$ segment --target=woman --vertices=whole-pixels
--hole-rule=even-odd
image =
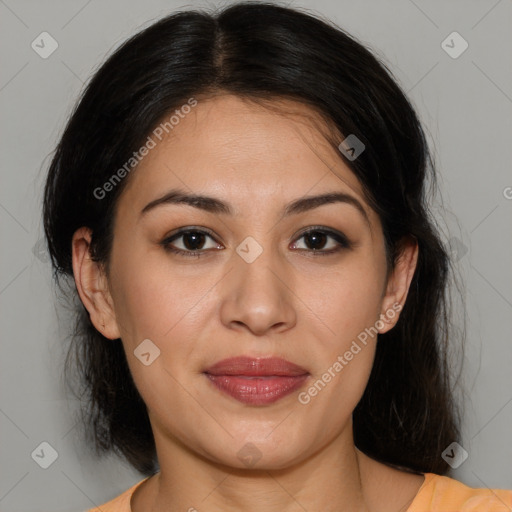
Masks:
[[[512,490],[472,489],[444,475],[465,457],[459,434],[459,415],[446,362],[448,312],[445,294],[450,260],[428,213],[426,179],[435,178],[423,132],[415,112],[389,72],[367,49],[337,27],[300,11],[265,3],[238,3],[214,15],[195,11],[180,12],[162,19],[124,43],[95,74],[68,123],[51,164],[45,192],[45,230],[56,276],[72,276],[81,304],[76,359],[91,404],[86,413],[97,449],[119,453],[147,478],[99,508],[103,511],[259,510],[504,511],[512,508]]]

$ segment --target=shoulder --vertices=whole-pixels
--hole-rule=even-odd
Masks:
[[[425,480],[407,511],[408,512],[510,512],[512,508],[512,490],[481,488],[472,488],[452,478],[431,473],[425,473]]]
[[[101,506],[90,509],[86,512],[131,512],[131,508],[130,504],[132,496],[137,488],[150,477],[147,477],[138,482],[118,496],[111,500],[101,505]]]

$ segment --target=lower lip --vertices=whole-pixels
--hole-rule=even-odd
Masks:
[[[213,385],[230,396],[243,403],[254,405],[263,405],[273,403],[300,388],[309,375],[307,374],[296,376],[267,376],[249,377],[226,375],[215,375],[205,374]]]

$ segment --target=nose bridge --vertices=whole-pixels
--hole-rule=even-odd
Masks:
[[[278,249],[272,240],[271,233],[263,233],[258,235],[258,239],[252,236],[247,236],[236,248],[236,254],[233,258],[235,263],[235,274],[239,283],[239,288],[242,290],[247,287],[254,288],[251,293],[257,292],[259,290],[266,294],[280,295],[282,284],[276,275],[285,272],[283,263],[278,253]]]
[[[232,260],[234,267],[227,277],[224,292],[222,311],[222,320],[225,325],[233,322],[242,323],[253,332],[263,334],[268,329],[277,324],[290,327],[295,322],[295,316],[291,283],[287,283],[291,278],[286,270],[286,263],[281,256],[276,245],[272,241],[272,236],[264,233],[258,236],[261,242],[252,236],[246,237],[236,248]]]

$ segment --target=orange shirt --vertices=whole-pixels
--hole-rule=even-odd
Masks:
[[[454,479],[432,473],[424,473],[425,479],[416,496],[406,512],[512,512],[512,490],[479,488],[472,488]],[[117,497],[98,508],[91,509],[87,512],[131,512],[130,500],[135,489],[147,479],[143,479]]]

